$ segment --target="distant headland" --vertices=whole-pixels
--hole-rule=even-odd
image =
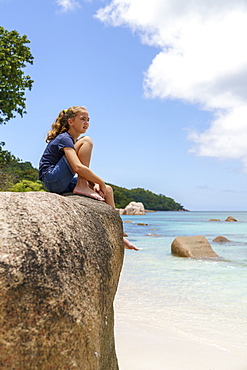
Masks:
[[[182,205],[178,203],[173,199],[162,194],[156,194],[148,190],[141,188],[128,189],[111,184],[108,184],[113,188],[116,208],[124,208],[132,201],[136,202],[140,202],[144,204],[145,210],[160,211],[187,211]]]

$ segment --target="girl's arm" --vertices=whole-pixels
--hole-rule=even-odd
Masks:
[[[65,155],[73,171],[82,177],[89,181],[99,184],[100,188],[104,195],[105,197],[106,193],[106,186],[103,180],[95,174],[86,166],[81,163],[74,149],[69,147],[65,147],[64,150]]]

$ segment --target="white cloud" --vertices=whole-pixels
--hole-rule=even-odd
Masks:
[[[247,52],[246,44],[247,24],[247,0],[154,0],[150,1],[136,0],[112,0],[109,5],[97,11],[97,16],[101,21],[114,26],[127,26],[140,34],[142,42],[159,48],[160,50],[152,62],[145,75],[144,86],[146,96],[155,98],[178,99],[194,104],[199,104],[201,108],[212,111],[216,117],[205,132],[190,132],[189,137],[195,144],[192,150],[196,155],[217,157],[222,159],[233,158],[241,160],[247,169]]]
[[[62,11],[65,12],[69,11],[74,10],[79,7],[80,7],[80,3],[78,1],[74,0],[56,0],[56,3],[60,6]]]

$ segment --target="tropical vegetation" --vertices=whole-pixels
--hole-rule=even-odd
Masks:
[[[16,30],[10,31],[6,30],[2,27],[0,27],[0,123],[6,124],[10,119],[15,117],[15,113],[17,113],[22,117],[25,112],[26,114],[25,89],[31,90],[33,83],[29,75],[24,75],[23,69],[27,63],[33,64],[33,57],[28,46],[26,44],[30,43],[26,35],[21,36]]]
[[[165,211],[173,211],[184,210],[184,207],[180,204],[174,201],[173,199],[162,194],[156,194],[148,190],[142,188],[128,189],[110,184],[113,188],[114,192],[115,203],[117,208],[124,208],[132,201],[138,202],[142,202],[146,210]]]
[[[38,179],[38,170],[32,166],[31,162],[23,162],[18,158],[11,154],[11,152],[3,148],[6,143],[2,142],[0,144],[0,191],[37,191],[44,190],[42,183]]]

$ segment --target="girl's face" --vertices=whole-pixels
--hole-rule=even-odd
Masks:
[[[79,136],[81,134],[85,133],[87,130],[89,126],[89,118],[88,113],[89,112],[81,110],[83,111],[79,111],[73,119],[70,119],[68,120],[70,127],[69,131],[71,131]]]

